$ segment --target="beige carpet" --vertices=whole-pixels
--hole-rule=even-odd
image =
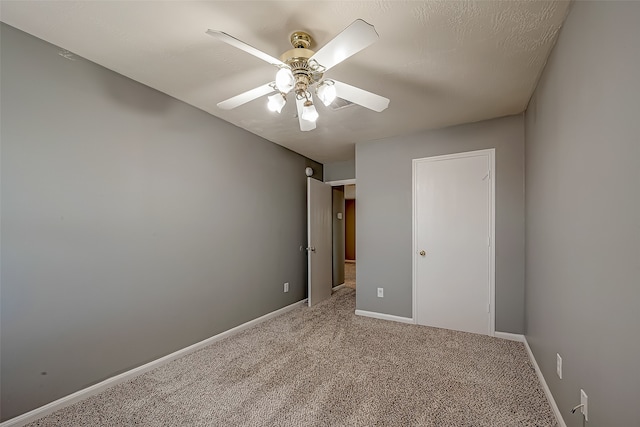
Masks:
[[[356,263],[354,262],[345,262],[345,286],[354,289],[356,289]]]
[[[330,299],[313,308],[301,307],[57,412],[29,425],[52,426],[396,426],[555,426],[555,420],[522,344],[490,337],[355,316],[355,290],[342,287]]]

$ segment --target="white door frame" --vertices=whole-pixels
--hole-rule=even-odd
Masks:
[[[489,293],[489,336],[495,336],[495,148],[487,149],[415,159],[412,159],[412,301],[412,312],[413,322],[417,323],[417,282],[417,274],[416,255],[418,251],[416,238],[417,224],[416,206],[417,182],[417,174],[416,165],[420,162],[445,160],[459,158],[470,157],[489,154],[489,174],[490,184],[489,188],[490,230],[489,243],[490,247],[489,264],[489,284],[490,288]]]

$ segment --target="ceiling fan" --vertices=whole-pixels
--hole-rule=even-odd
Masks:
[[[297,108],[299,123],[301,131],[309,131],[316,128],[316,121],[319,115],[313,103],[313,93],[327,107],[338,97],[342,99],[378,112],[385,110],[389,104],[389,99],[333,79],[324,78],[324,74],[331,68],[375,42],[379,37],[374,27],[361,19],[357,19],[334,38],[316,52],[310,50],[312,39],[308,33],[301,31],[294,32],[290,39],[293,48],[282,54],[279,59],[263,52],[221,31],[210,30],[206,33],[217,39],[257,57],[279,68],[273,81],[218,103],[217,106],[222,109],[232,109],[263,96],[268,95],[268,109],[280,113],[287,101],[287,94],[293,91]]]

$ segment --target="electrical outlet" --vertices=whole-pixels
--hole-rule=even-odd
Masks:
[[[286,282],[284,284],[284,292],[286,292],[284,293],[289,292],[289,284],[290,283]]]
[[[581,411],[584,417],[585,421],[588,421],[588,397],[584,390],[582,389],[581,388],[580,393],[581,397],[580,402],[583,406],[581,407]]]
[[[562,359],[558,352],[557,354],[557,360],[556,369],[557,375],[561,380],[562,378]]]
[[[377,288],[377,297],[382,298],[384,297],[384,292],[383,288]]]

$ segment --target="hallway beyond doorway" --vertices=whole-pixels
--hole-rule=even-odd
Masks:
[[[352,289],[356,289],[356,265],[355,261],[345,261],[345,278],[344,283],[345,287],[348,287]]]

